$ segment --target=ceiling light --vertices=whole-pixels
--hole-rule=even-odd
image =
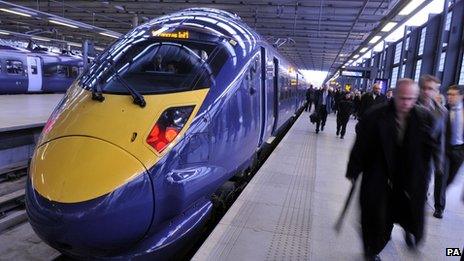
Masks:
[[[42,41],[51,41],[51,39],[42,37],[34,36],[30,38],[33,38],[31,39]]]
[[[118,39],[116,38],[118,38],[120,37],[107,33],[100,32],[99,34],[110,37]]]
[[[1,11],[7,12],[9,13],[18,15],[26,17],[32,17],[30,16],[32,15],[28,14],[22,12],[10,10],[11,9],[0,8]]]
[[[361,53],[363,53],[367,51],[368,49],[368,47],[365,47],[361,49],[360,52]]]
[[[353,56],[353,59],[355,59],[359,57],[359,55],[357,54]]]
[[[389,22],[380,30],[383,32],[388,32],[392,30],[397,24],[396,22]]]
[[[424,0],[413,0],[407,5],[399,12],[399,15],[404,15],[404,16],[408,15],[413,12],[416,8],[424,2]]]
[[[100,51],[104,51],[104,48],[102,47],[95,47],[94,46],[95,50]]]
[[[61,22],[63,21],[51,20],[50,18],[49,22],[55,24],[66,26],[72,28],[78,28],[77,26],[69,24],[70,23]]]
[[[369,42],[369,43],[374,44],[378,42],[381,38],[380,36],[374,36]]]
[[[10,35],[10,33],[2,31],[0,31],[0,34],[3,35]]]

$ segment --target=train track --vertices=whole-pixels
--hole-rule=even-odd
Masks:
[[[20,162],[5,167],[0,170],[0,191],[6,194],[0,194],[0,233],[27,220],[27,215],[25,209],[25,191],[24,187],[26,179],[28,162]]]

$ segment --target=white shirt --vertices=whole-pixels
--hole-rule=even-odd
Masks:
[[[462,103],[460,103],[455,106],[451,108],[450,109],[450,113],[451,135],[451,145],[460,145],[464,144],[463,135],[464,128],[463,123],[464,125],[463,112],[463,108]]]
[[[324,91],[323,93],[323,97],[322,104],[325,105],[326,105],[326,99],[328,95],[328,91]]]

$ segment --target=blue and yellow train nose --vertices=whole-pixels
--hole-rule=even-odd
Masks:
[[[114,253],[118,249],[124,249],[138,242],[148,230],[152,221],[154,210],[154,205],[152,184],[144,166],[133,156],[122,148],[103,140],[97,138],[81,136],[66,136],[49,141],[36,149],[30,169],[31,175],[27,185],[27,209],[31,224],[38,235],[52,246],[64,252],[75,253],[87,253],[92,255],[103,256],[108,252]]]
[[[104,256],[117,256],[119,251],[123,252],[141,240],[149,231],[155,213],[153,180],[154,174],[148,172],[183,136],[209,90],[198,90],[182,93],[146,96],[147,105],[144,109],[133,104],[130,96],[106,94],[104,103],[92,100],[91,92],[73,85],[56,109],[45,126],[31,163],[27,192],[26,205],[32,227],[42,239],[61,251],[73,255]],[[172,124],[182,127],[173,129]]]

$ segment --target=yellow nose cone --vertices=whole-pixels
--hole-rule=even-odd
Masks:
[[[137,176],[142,174],[146,171],[142,164],[133,156],[119,147],[108,142],[95,138],[79,136],[68,136],[45,143],[36,150],[32,160],[30,171],[30,175],[34,189],[41,195],[49,200],[64,203],[73,203],[91,200],[109,193],[133,179]]]

